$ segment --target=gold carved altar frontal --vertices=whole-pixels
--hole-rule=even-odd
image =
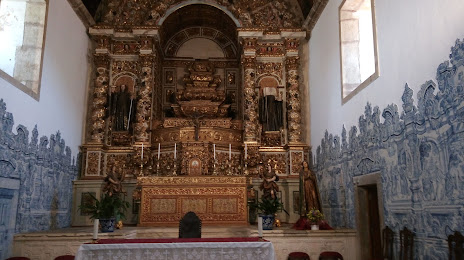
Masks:
[[[187,212],[192,211],[196,213],[202,221],[202,225],[213,224],[227,224],[234,225],[247,224],[247,177],[214,176],[196,177],[183,176],[181,177],[138,177],[138,184],[142,189],[141,206],[140,211],[139,226],[155,226],[178,225],[180,220]]]

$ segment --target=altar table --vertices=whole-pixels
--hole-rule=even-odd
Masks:
[[[77,260],[118,259],[124,259],[145,260],[151,259],[176,260],[219,260],[224,259],[275,260],[275,255],[274,248],[271,242],[257,238],[208,238],[206,239],[116,239],[98,240],[98,243],[88,244],[83,244],[80,246],[75,259]]]
[[[139,220],[138,226],[175,226],[179,225],[179,221],[187,212],[192,211],[196,213],[201,220],[203,225],[247,225],[247,178],[242,176],[193,176],[159,177],[150,176],[146,177],[137,177],[138,186],[141,187],[141,200]]]

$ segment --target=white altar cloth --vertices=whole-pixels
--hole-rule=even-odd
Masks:
[[[79,249],[76,256],[75,260],[120,260],[124,259],[137,260],[159,259],[168,260],[220,260],[225,259],[256,260],[275,260],[275,255],[274,248],[271,242],[265,241],[257,242],[195,242],[173,243],[139,243],[117,244],[82,244]]]

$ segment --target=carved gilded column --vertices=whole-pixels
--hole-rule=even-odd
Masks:
[[[255,90],[255,77],[256,73],[255,68],[256,64],[256,60],[255,56],[248,57],[246,56],[242,58],[242,63],[244,70],[244,105],[245,109],[244,114],[244,140],[248,142],[257,142],[258,133],[258,116],[257,111],[258,105],[258,101]]]
[[[153,65],[155,58],[153,55],[139,55],[139,61],[141,69],[139,77],[141,86],[138,94],[138,98],[136,114],[135,139],[140,142],[146,142],[149,140],[149,136],[148,132],[150,124],[151,116],[151,104],[153,88]]]
[[[109,79],[109,56],[106,54],[94,54],[94,61],[96,69],[97,75],[95,80],[95,84],[92,103],[91,124],[91,141],[98,143],[103,143],[104,139],[104,129],[105,121],[104,119],[107,100]]]
[[[289,139],[289,143],[301,143],[301,106],[298,75],[299,58],[295,56],[291,57],[287,57],[286,61],[287,81],[287,101],[288,123]]]

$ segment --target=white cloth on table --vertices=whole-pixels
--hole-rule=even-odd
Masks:
[[[207,260],[236,259],[249,260],[275,260],[275,254],[274,248],[271,242],[187,242],[183,243],[138,243],[116,244],[84,244],[79,247],[75,260],[109,260],[116,259],[120,260],[124,259],[137,260],[161,259],[166,260]]]

